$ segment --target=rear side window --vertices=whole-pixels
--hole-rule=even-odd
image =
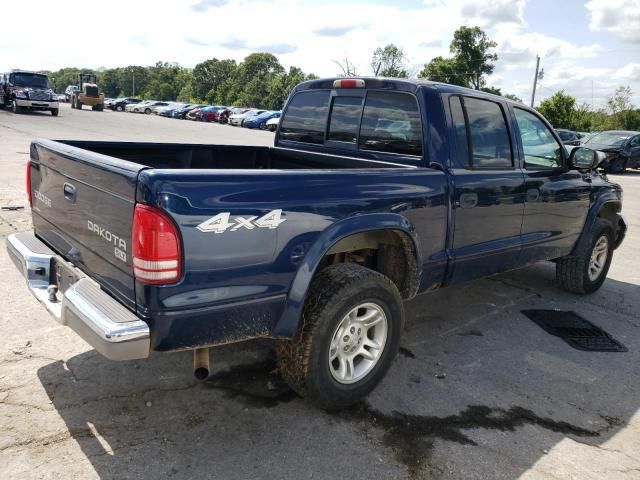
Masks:
[[[283,118],[280,128],[280,137],[285,140],[317,144],[323,144],[329,101],[329,92],[325,90],[321,91],[307,91],[296,94],[289,104]]]
[[[366,98],[359,138],[359,148],[363,150],[372,150],[392,153],[422,156],[422,132],[419,109],[416,100],[412,95],[397,92],[369,91]]]
[[[472,168],[513,168],[513,154],[509,135],[503,111],[499,104],[492,101],[468,97],[453,97],[450,101],[452,116],[456,130],[457,148],[467,155],[460,155],[461,160]],[[464,120],[465,130],[461,128]]]

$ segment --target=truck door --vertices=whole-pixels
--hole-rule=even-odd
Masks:
[[[455,150],[451,171],[453,176],[452,205],[453,240],[449,243],[455,261],[451,282],[467,280],[511,269],[517,265],[521,244],[521,228],[524,210],[524,174],[518,167],[513,147],[515,140],[507,125],[505,108],[502,104],[487,99],[467,96],[450,96],[449,100],[452,120],[452,136]]]
[[[525,264],[567,255],[572,249],[582,231],[590,205],[590,193],[591,179],[589,174],[582,173],[569,165],[564,147],[543,119],[534,112],[517,107],[513,107],[520,153],[523,160],[525,179],[526,199],[524,217],[522,226],[523,248],[520,263]]]

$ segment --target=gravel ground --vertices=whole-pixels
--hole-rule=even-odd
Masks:
[[[250,342],[212,350],[214,376],[202,384],[192,378],[190,353],[156,354],[143,361],[113,362],[101,357],[68,328],[57,325],[28,293],[3,247],[0,251],[0,333],[0,475],[1,479],[248,478],[417,478],[640,479],[640,287],[640,171],[615,177],[625,188],[625,211],[631,229],[624,244],[615,254],[608,280],[600,291],[586,298],[569,294],[555,288],[553,264],[542,264],[418,297],[407,304],[408,319],[401,352],[386,379],[363,405],[332,415],[313,408],[290,392],[277,377],[270,341]],[[64,106],[58,119],[46,114],[15,115],[0,110],[0,207],[24,207],[17,210],[0,210],[0,244],[9,233],[30,228],[30,216],[24,192],[24,170],[32,137],[55,138],[270,144],[272,133],[123,113],[76,111]],[[601,327],[629,348],[627,353],[590,353],[577,350],[548,334],[521,313],[522,309],[571,309]]]

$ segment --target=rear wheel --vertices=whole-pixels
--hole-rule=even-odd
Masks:
[[[280,341],[277,350],[280,372],[291,388],[317,405],[330,410],[344,408],[355,403],[371,392],[385,375],[397,353],[404,320],[403,304],[399,292],[391,280],[379,273],[355,264],[345,263],[328,267],[316,275],[312,282],[302,315],[301,328],[294,339]]]
[[[151,109],[150,108],[146,108],[144,111],[145,114],[149,115],[151,113]]]
[[[103,111],[104,109],[104,104],[99,104],[97,105],[96,106],[96,110],[99,111]]]
[[[78,97],[76,100],[76,109],[82,110],[82,103]]]
[[[266,124],[265,122],[261,122],[259,125],[259,129],[264,130],[266,129]]]
[[[556,263],[556,277],[559,284],[564,290],[575,293],[585,294],[592,293],[599,289],[605,280],[612,260],[614,240],[614,231],[609,221],[598,217],[594,223],[587,241],[581,242],[572,255],[558,259]]]
[[[120,112],[124,111],[124,107],[120,105],[116,106],[116,111],[120,111]]]

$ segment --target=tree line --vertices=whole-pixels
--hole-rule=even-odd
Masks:
[[[640,131],[640,109],[635,108],[631,101],[632,93],[630,86],[620,86],[607,99],[606,107],[594,110],[586,103],[578,104],[577,99],[561,90],[549,98],[542,101],[537,108],[555,128],[563,128],[576,131],[598,131],[619,129]]]
[[[152,66],[131,66],[112,68],[96,72],[99,89],[109,98],[137,96],[139,98],[196,103],[201,102],[212,104],[233,105],[246,105],[270,109],[281,109],[293,86],[303,81],[318,78],[312,74],[306,74],[300,68],[293,66],[286,70],[274,55],[267,53],[252,53],[239,63],[231,59],[208,59],[189,69],[174,63],[158,62]],[[63,93],[68,85],[76,85],[78,72],[93,70],[77,68],[64,68],[57,71],[46,71],[56,93]]]

